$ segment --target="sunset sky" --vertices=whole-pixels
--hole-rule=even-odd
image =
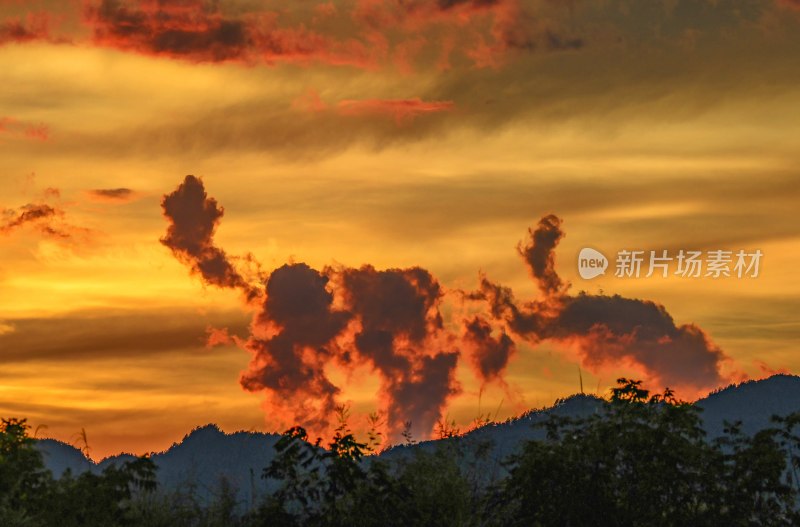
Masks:
[[[0,0],[0,416],[27,417],[39,434],[74,443],[84,428],[95,460],[114,453],[161,451],[199,424],[217,423],[225,430],[279,431],[305,417],[291,397],[313,401],[323,388],[306,384],[288,395],[287,379],[269,380],[278,337],[286,338],[296,360],[338,389],[332,400],[350,405],[357,428],[371,411],[389,411],[386,434],[411,415],[452,419],[463,428],[481,414],[502,419],[580,391],[603,395],[620,375],[635,376],[658,390],[669,384],[688,400],[730,383],[800,369],[800,279],[800,1],[788,0],[354,0],[280,2],[276,0]],[[613,259],[619,250],[682,250],[763,252],[759,276],[616,278]],[[285,264],[319,286],[323,307],[309,314],[299,289],[282,290],[302,324],[281,317],[262,283]],[[385,281],[422,291],[421,275],[438,284],[411,326],[391,328],[378,315],[402,309]],[[606,275],[587,281],[578,276],[577,255],[583,247],[597,248],[613,260]],[[392,367],[362,347],[370,325],[390,336]],[[223,282],[199,269],[209,254],[226,257],[237,280]],[[407,411],[400,395],[430,389],[439,399]],[[444,368],[445,385],[433,386],[422,370],[435,362]],[[306,338],[322,317],[331,324],[325,338]],[[513,290],[514,302],[493,295],[492,285]],[[659,319],[643,329],[637,320],[642,309]],[[486,331],[481,345],[469,328],[476,319]],[[168,194],[184,216],[170,215]]]

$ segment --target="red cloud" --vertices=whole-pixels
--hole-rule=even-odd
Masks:
[[[421,115],[451,111],[455,106],[454,101],[424,101],[419,98],[410,98],[408,99],[350,99],[339,101],[333,108],[339,115],[356,117],[363,116],[387,116],[392,118],[399,124],[406,123]],[[325,112],[331,110],[331,106],[326,103],[315,90],[309,90],[292,102],[292,107],[297,110],[315,113]]]
[[[512,355],[516,353],[516,346],[513,340],[502,330],[496,337],[492,335],[493,329],[490,323],[482,316],[475,316],[470,320],[464,320],[464,327],[465,333],[464,340],[472,349],[471,361],[478,377],[484,384],[494,381],[499,381],[504,385],[503,374]]]
[[[787,368],[783,367],[779,367],[775,368],[770,365],[762,360],[755,359],[753,362],[761,371],[765,377],[770,377],[777,374],[792,374]]]
[[[219,330],[209,330],[208,346],[233,343],[251,353],[251,361],[239,380],[244,390],[263,393],[270,419],[300,424],[319,434],[325,434],[343,393],[332,372],[349,375],[362,365],[371,369],[380,381],[378,402],[386,417],[386,432],[395,440],[406,426],[418,437],[427,437],[461,387],[455,376],[458,361],[466,353],[481,384],[496,383],[508,389],[504,374],[511,359],[518,353],[515,337],[535,345],[544,340],[575,348],[581,364],[597,372],[604,369],[633,368],[658,385],[678,388],[684,395],[695,395],[732,379],[720,368],[730,360],[699,327],[692,324],[677,325],[663,306],[651,301],[603,295],[568,294],[569,285],[555,273],[555,248],[564,235],[559,217],[546,215],[518,248],[540,290],[540,299],[518,304],[511,290],[483,279],[480,290],[465,296],[482,302],[480,311],[453,325],[443,318],[444,289],[430,272],[420,267],[379,270],[367,264],[359,268],[327,267],[319,271],[303,263],[285,264],[268,274],[258,287],[248,284],[235,270],[225,252],[213,244],[213,235],[223,211],[206,193],[202,181],[190,176],[162,202],[170,226],[162,242],[208,284],[246,291],[250,307],[256,308],[248,337],[240,338]]]
[[[216,246],[213,239],[218,224],[225,211],[218,205],[216,200],[207,196],[202,180],[189,174],[174,192],[163,197],[162,204],[165,218],[169,221],[168,233],[159,241],[171,250],[177,259],[189,265],[193,272],[201,276],[206,282],[220,287],[239,288],[245,289],[249,287],[245,279],[238,271],[226,252]]]
[[[50,132],[49,127],[43,123],[34,123],[22,121],[11,117],[0,117],[0,134],[5,134],[11,136],[23,137],[43,141],[49,140]]]
[[[511,290],[493,283],[482,277],[480,291],[468,295],[473,299],[486,301],[492,317],[514,334],[535,345],[544,340],[573,346],[584,365],[596,372],[605,367],[627,364],[639,370],[659,386],[677,388],[685,395],[696,395],[730,381],[730,377],[722,373],[723,366],[731,360],[702,329],[693,324],[677,325],[663,305],[647,300],[584,293],[568,295],[569,284],[562,281],[555,271],[555,248],[564,235],[559,217],[549,215],[541,219],[536,229],[529,229],[529,239],[518,248],[542,294],[541,300],[525,303],[517,303]],[[497,356],[493,360],[500,365],[504,364],[507,350],[489,341],[494,346],[485,347]]]
[[[519,0],[359,0],[353,12],[353,18],[363,26],[382,34],[401,33],[401,37],[394,42],[394,61],[402,71],[409,69],[409,57],[421,51],[424,39],[428,44],[428,50],[438,57],[436,64],[440,69],[449,69],[451,55],[458,51],[477,68],[495,67],[503,63],[508,56],[518,51],[530,52],[536,50],[548,52],[581,48],[584,43],[582,39],[567,35],[557,24],[541,20],[542,16],[531,12],[534,8],[529,2],[526,6]]]
[[[162,204],[170,226],[162,242],[172,248],[175,255],[209,284],[244,289],[250,298],[258,297],[260,307],[252,320],[249,337],[240,339],[223,331],[209,330],[208,346],[233,342],[251,353],[253,358],[239,380],[245,391],[264,392],[271,419],[301,424],[318,434],[325,434],[341,393],[328,374],[331,367],[349,371],[359,365],[371,366],[381,381],[379,397],[391,438],[398,439],[408,420],[415,437],[427,437],[441,417],[448,400],[461,390],[454,374],[459,354],[443,325],[440,309],[443,295],[440,285],[430,273],[420,268],[377,270],[370,266],[316,270],[303,263],[288,264],[271,271],[258,295],[251,294],[250,286],[242,280],[220,279],[220,273],[203,269],[203,262],[209,259],[229,261],[224,251],[213,244],[213,233],[223,213],[216,201],[208,196],[201,180],[189,175],[173,193],[164,196]],[[229,264],[225,277],[234,272]]]
[[[242,59],[253,44],[253,35],[244,21],[224,18],[214,9],[207,7],[204,2],[193,0],[165,3],[152,0],[141,0],[130,5],[118,0],[103,0],[96,6],[90,6],[86,11],[86,20],[94,29],[93,39],[96,44],[147,53],[191,59],[197,61],[220,61]]]
[[[278,12],[251,13],[235,16],[223,14],[216,2],[207,2],[200,0],[185,0],[169,3],[153,0],[124,1],[118,0],[102,0],[99,4],[90,6],[86,11],[86,21],[93,29],[94,44],[148,54],[201,62],[244,62],[248,63],[303,62],[316,61],[339,65],[371,66],[370,52],[364,44],[356,40],[336,40],[301,25],[283,28],[278,25]]]
[[[8,235],[17,230],[25,228],[35,229],[45,236],[61,241],[69,241],[77,236],[83,238],[91,232],[87,229],[75,226],[66,221],[66,213],[57,201],[60,197],[59,189],[47,188],[42,194],[41,198],[34,202],[28,203],[15,209],[0,209],[0,235]]]
[[[452,110],[454,106],[453,101],[423,101],[417,97],[412,99],[382,99],[348,100],[340,101],[337,106],[338,112],[343,115],[387,115],[393,117],[398,123],[402,123],[424,114],[444,112]]]
[[[405,72],[413,71],[418,63],[434,66],[448,64],[451,54],[461,50],[461,56],[480,65],[510,50],[534,48],[532,42],[543,38],[524,16],[517,0],[441,0],[434,2],[415,0],[358,0],[349,12],[329,2],[311,6],[295,3],[281,10],[257,10],[256,4],[246,11],[225,10],[218,2],[199,0],[164,1],[154,0],[99,0],[91,2],[85,11],[85,20],[92,30],[94,44],[147,54],[199,62],[235,62],[271,64],[281,62],[322,63],[372,69],[388,65]]]
[[[37,40],[46,40],[50,39],[49,24],[49,16],[45,13],[31,13],[26,16],[24,20],[20,18],[8,19],[0,23],[0,45],[12,42],[27,42]]]
[[[50,131],[48,126],[44,124],[37,124],[35,125],[27,125],[23,131],[24,135],[32,139],[43,141],[48,140],[50,135]]]

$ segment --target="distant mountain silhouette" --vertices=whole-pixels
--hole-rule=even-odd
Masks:
[[[210,424],[192,430],[180,443],[175,443],[164,452],[153,454],[152,458],[158,467],[158,481],[161,488],[179,491],[192,491],[201,501],[213,497],[220,488],[220,483],[224,478],[237,493],[241,502],[248,503],[271,490],[265,481],[261,479],[262,470],[269,464],[275,453],[274,446],[281,435],[248,432],[224,433],[216,425]],[[129,454],[121,454],[107,458],[98,463],[86,458],[78,448],[63,442],[51,439],[40,439],[37,446],[43,454],[45,465],[57,477],[61,477],[68,468],[75,475],[87,471],[98,473],[111,464],[121,464],[136,457]]]
[[[743,432],[752,435],[758,431],[770,426],[770,418],[774,415],[784,416],[800,409],[800,377],[792,375],[778,374],[764,380],[746,382],[719,390],[700,400],[696,404],[703,409],[702,415],[705,429],[711,439],[722,434],[724,421],[733,422],[741,419]]]
[[[178,492],[194,492],[196,499],[205,500],[211,498],[219,491],[221,482],[224,478],[236,492],[241,504],[255,503],[263,495],[273,490],[275,482],[262,480],[261,473],[275,455],[274,446],[280,435],[248,432],[224,433],[214,424],[193,429],[181,442],[160,453],[154,454],[152,458],[158,467],[158,478],[161,488]],[[747,382],[716,391],[695,403],[700,408],[704,426],[710,438],[721,435],[724,421],[742,421],[742,430],[749,435],[769,426],[771,415],[785,415],[800,410],[800,376],[776,375],[768,379]],[[559,401],[550,408],[528,412],[517,418],[484,426],[468,433],[459,439],[468,450],[486,446],[488,457],[463,461],[488,481],[503,477],[504,471],[499,461],[516,451],[523,441],[544,438],[544,429],[532,425],[544,422],[550,414],[574,417],[584,417],[600,410],[603,401],[591,395],[575,395]],[[132,458],[131,454],[122,454],[105,459],[96,464],[86,458],[80,450],[68,444],[50,439],[38,440],[38,447],[43,454],[46,466],[59,478],[68,468],[74,475],[86,471],[100,472],[110,464],[123,462]],[[411,446],[398,446],[381,453],[381,457],[394,458],[410,454],[415,448],[434,449],[440,442],[435,440]]]

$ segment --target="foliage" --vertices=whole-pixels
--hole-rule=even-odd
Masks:
[[[602,413],[583,419],[568,419],[552,415],[545,424],[547,440],[528,442],[521,454],[512,459],[511,476],[494,490],[491,497],[494,523],[500,525],[552,525],[679,526],[796,525],[799,518],[794,508],[796,492],[785,480],[786,455],[777,430],[764,430],[751,439],[742,435],[734,425],[721,440],[708,442],[702,429],[697,407],[677,400],[668,389],[664,394],[651,396],[638,381],[620,379]]]
[[[36,525],[30,510],[43,503],[42,498],[50,481],[50,476],[44,469],[41,453],[34,448],[35,441],[27,434],[30,428],[25,419],[3,418],[0,424],[0,525],[9,526],[19,526]]]
[[[496,481],[488,474],[500,463],[491,459],[491,446],[457,434],[454,424],[445,419],[439,425],[440,442],[417,444],[407,432],[404,445],[380,457],[372,455],[381,445],[379,416],[373,414],[366,442],[360,442],[347,425],[347,410],[341,408],[339,425],[329,443],[311,442],[304,428],[290,428],[276,444],[276,455],[262,475],[281,484],[276,492],[257,505],[238,502],[236,489],[223,478],[211,501],[199,498],[191,486],[166,492],[155,489],[155,465],[145,457],[95,473],[65,474],[57,480],[47,472],[24,419],[4,419],[0,428],[0,524],[4,527],[140,526],[145,527],[217,527],[308,526],[312,527],[431,526],[654,526],[799,526],[798,499],[800,492],[800,413],[773,418],[774,426],[751,437],[741,432],[741,423],[727,423],[723,437],[707,440],[696,406],[677,400],[670,390],[652,396],[639,382],[621,378],[607,401],[597,401],[598,412],[585,418],[566,418],[553,411],[543,424],[545,439],[525,442],[517,454],[503,462],[507,476]]]
[[[260,512],[256,521],[271,520],[275,525],[352,526],[409,525],[409,520],[401,513],[401,502],[406,493],[399,481],[391,475],[386,463],[372,458],[369,463],[362,462],[368,444],[359,442],[348,428],[345,411],[342,410],[340,423],[327,449],[320,448],[320,439],[313,445],[309,443],[306,431],[300,427],[291,428],[276,445],[277,456],[264,472],[264,477],[282,480],[283,486]]]
[[[46,497],[47,507],[37,515],[43,520],[45,525],[59,525],[59,527],[70,527],[120,525],[132,525],[133,521],[129,514],[129,503],[137,492],[152,492],[155,488],[155,466],[149,458],[139,458],[125,463],[121,466],[111,465],[100,474],[85,472],[74,478],[69,471],[56,482],[52,482]]]
[[[120,466],[109,466],[100,475],[87,472],[75,478],[68,472],[57,480],[44,468],[41,454],[35,447],[35,440],[28,435],[29,427],[24,419],[3,419],[0,428],[0,525],[11,527],[43,526],[78,527],[133,525],[133,519],[129,516],[131,500],[139,494],[155,491],[155,466],[151,460],[144,457],[129,461]]]

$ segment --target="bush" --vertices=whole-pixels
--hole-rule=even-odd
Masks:
[[[0,428],[0,525],[7,527],[36,527],[40,526],[77,527],[99,527],[133,525],[134,521],[130,514],[131,500],[139,493],[155,491],[155,466],[151,460],[145,457],[124,463],[121,467],[111,466],[98,475],[87,472],[75,478],[68,472],[56,481],[50,472],[44,469],[41,453],[35,448],[35,440],[28,435],[29,427],[24,419],[3,419]]]
[[[28,435],[29,426],[25,419],[5,418],[0,421],[0,525],[11,527],[18,526],[38,525],[35,517],[36,511],[45,505],[44,496],[53,478],[44,468],[41,453],[34,448],[35,440]]]
[[[697,407],[675,400],[670,391],[650,397],[637,381],[621,379],[603,413],[581,420],[551,416],[546,423],[547,440],[526,443],[523,453],[511,460],[511,476],[493,491],[493,523],[500,525],[569,526],[602,525],[627,526],[678,526],[797,525],[798,517],[794,508],[796,492],[785,480],[786,455],[779,441],[777,430],[764,430],[752,438],[743,437],[735,427],[729,427],[727,437],[712,443],[708,442],[702,429]]]
[[[0,527],[138,526],[143,527],[273,527],[474,526],[507,525],[511,526],[726,527],[800,525],[797,507],[800,466],[800,413],[774,419],[776,426],[750,437],[743,434],[739,423],[727,424],[723,437],[708,442],[696,406],[676,400],[671,392],[651,396],[638,382],[621,378],[609,401],[600,402],[601,411],[583,420],[550,415],[544,424],[546,439],[526,442],[518,454],[505,462],[509,476],[491,485],[477,464],[488,447],[461,437],[448,437],[431,449],[429,444],[408,446],[392,458],[369,457],[376,434],[367,444],[359,442],[348,428],[345,412],[331,442],[323,449],[319,440],[312,444],[303,428],[293,427],[276,443],[277,454],[263,475],[281,482],[280,489],[252,511],[240,516],[235,490],[223,479],[212,503],[202,506],[190,490],[156,493],[154,464],[146,457],[108,468],[101,473],[66,474],[56,481],[44,467],[25,420],[4,418],[0,427]]]

